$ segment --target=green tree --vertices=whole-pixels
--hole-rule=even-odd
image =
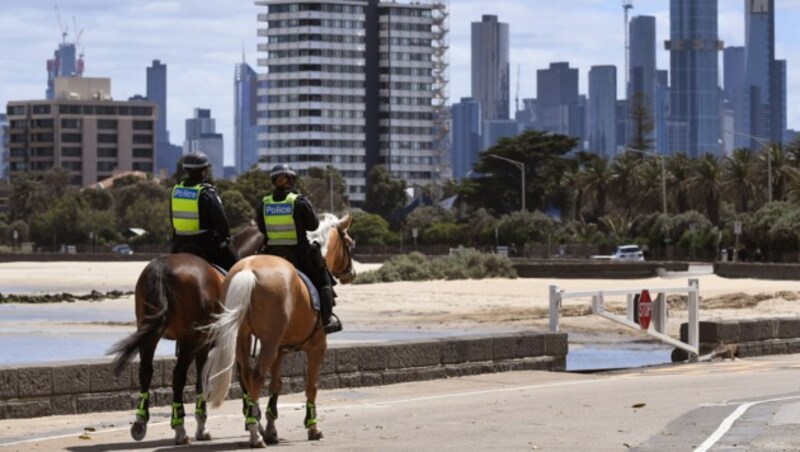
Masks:
[[[598,156],[589,162],[581,176],[583,185],[588,197],[593,199],[595,208],[594,213],[596,218],[604,216],[606,212],[606,206],[608,194],[612,183],[612,172],[607,158]]]
[[[220,196],[229,225],[232,230],[249,223],[255,217],[256,213],[252,207],[248,204],[246,198],[237,190],[231,189],[221,192]]]
[[[268,173],[259,169],[256,167],[241,174],[236,178],[235,185],[235,189],[239,191],[244,197],[248,204],[252,207],[255,212],[260,212],[262,207],[264,197],[272,192],[273,188]]]
[[[626,215],[630,215],[632,211],[635,200],[639,192],[639,173],[642,162],[642,156],[637,154],[627,152],[618,156],[611,165],[611,180],[610,188],[615,199],[619,200],[619,207],[623,208]]]
[[[748,211],[750,201],[756,196],[755,169],[755,155],[751,150],[744,148],[739,148],[734,150],[730,156],[726,157],[723,163],[722,185],[724,190],[733,200],[738,212],[744,212]]]
[[[385,218],[389,218],[391,214],[405,205],[407,198],[405,191],[406,187],[406,181],[392,178],[388,170],[382,166],[375,166],[369,174],[367,184],[366,198],[363,207],[365,211],[379,215]]]
[[[349,235],[361,245],[384,245],[391,240],[392,233],[389,229],[389,222],[379,215],[365,212],[356,212],[352,214],[353,216],[353,221],[351,226],[348,230]]]
[[[482,207],[496,213],[505,213],[519,210],[521,205],[521,173],[519,168],[508,162],[490,156],[494,155],[525,163],[525,178],[526,208],[532,210],[544,209],[551,206],[553,199],[551,195],[555,187],[559,185],[559,169],[568,166],[564,156],[578,145],[578,140],[567,136],[531,130],[527,130],[516,137],[501,139],[496,145],[482,153],[473,170],[483,175],[465,185],[462,191],[470,204],[478,208]]]
[[[719,159],[714,154],[706,154],[694,162],[694,171],[688,182],[689,186],[695,195],[695,202],[699,205],[703,206],[706,214],[713,225],[718,225],[720,218],[720,204],[722,189],[722,166]]]
[[[687,157],[685,153],[679,153],[667,159],[668,187],[667,193],[669,198],[671,194],[673,196],[676,212],[681,213],[688,211],[690,207],[689,202],[689,181],[692,175],[693,169],[693,161]]]
[[[652,100],[643,92],[636,92],[633,99],[630,114],[632,132],[631,139],[629,146],[635,149],[646,151],[650,150],[653,146],[653,139],[654,123],[652,113]]]
[[[164,243],[172,233],[172,227],[170,222],[169,205],[169,199],[165,198],[161,200],[154,199],[146,197],[137,197],[124,212],[121,218],[120,226],[123,231],[133,228],[143,228],[147,233],[132,240],[135,243],[147,243],[151,244]]]
[[[344,179],[339,171],[331,166],[325,168],[315,167],[308,168],[308,176],[302,178],[304,186],[303,193],[307,196],[318,211],[323,212],[330,212],[333,204],[333,213],[338,212],[342,212],[348,209],[349,203],[345,191],[345,183]],[[333,203],[331,203],[331,197],[333,197]]]
[[[530,212],[513,212],[500,218],[497,226],[499,230],[500,243],[522,245],[528,243],[547,243],[556,228],[556,224],[553,219],[538,211]]]
[[[452,246],[463,245],[465,240],[466,234],[464,226],[448,222],[436,222],[424,229],[422,233],[422,243],[431,244],[444,244]]]

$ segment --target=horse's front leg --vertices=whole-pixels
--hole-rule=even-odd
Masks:
[[[318,440],[324,437],[317,424],[316,403],[317,388],[319,376],[324,359],[327,345],[324,335],[318,339],[306,353],[308,360],[308,368],[306,378],[306,395],[307,399],[306,406],[306,413],[304,423],[307,430],[309,440]]]
[[[196,373],[198,375],[196,383],[196,396],[195,417],[197,426],[196,431],[195,438],[200,441],[211,440],[212,438],[210,433],[206,427],[207,415],[207,404],[203,397],[203,391],[202,380],[203,370],[207,360],[209,351],[209,346],[203,346],[198,352],[195,359]]]
[[[266,416],[267,424],[266,429],[263,435],[264,441],[268,444],[277,444],[279,440],[276,427],[275,422],[278,417],[278,405],[277,407],[278,398],[282,388],[282,360],[286,353],[279,351],[271,369],[269,392],[270,396],[266,410]]]

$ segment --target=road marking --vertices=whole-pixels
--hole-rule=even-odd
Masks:
[[[727,433],[737,419],[743,415],[750,407],[761,404],[789,400],[800,399],[800,396],[792,396],[790,397],[785,397],[772,399],[768,399],[745,403],[739,406],[736,410],[723,420],[719,427],[699,446],[693,452],[706,452]]]

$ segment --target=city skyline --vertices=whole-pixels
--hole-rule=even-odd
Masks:
[[[123,100],[136,94],[146,94],[145,69],[157,58],[169,67],[168,125],[173,143],[182,143],[183,122],[192,116],[193,108],[208,108],[215,112],[219,131],[225,135],[225,164],[233,165],[233,97],[231,93],[231,73],[244,47],[248,63],[261,73],[264,69],[257,66],[256,38],[258,7],[252,2],[206,2],[199,4],[185,0],[138,2],[122,0],[113,3],[96,0],[75,0],[59,4],[63,23],[69,27],[68,41],[74,36],[72,16],[76,17],[78,28],[84,30],[81,40],[86,62],[86,76],[112,78],[115,100]],[[493,14],[510,27],[511,99],[512,109],[517,93],[517,64],[521,72],[519,99],[536,97],[536,72],[554,62],[568,62],[579,71],[579,92],[587,94],[589,67],[599,65],[616,65],[619,72],[624,66],[624,44],[622,6],[616,1],[574,0],[570,10],[582,13],[567,17],[557,4],[546,4],[531,8],[525,0],[506,1],[502,8],[471,0],[451,0],[450,9],[450,104],[470,95],[470,24],[481,19],[483,14]],[[4,47],[1,62],[0,102],[42,99],[47,82],[44,64],[61,41],[61,33],[52,4],[15,4],[5,5],[0,15],[0,34]],[[794,24],[800,24],[800,5],[778,0],[776,6],[776,58],[788,60],[788,128],[800,128],[800,106],[791,95],[800,87],[800,37],[793,34]],[[669,69],[668,54],[662,47],[669,34],[669,1],[634,1],[631,16],[646,15],[656,16],[658,69]],[[744,2],[720,0],[719,33],[726,46],[744,45]],[[624,78],[618,77],[618,97],[622,97]],[[593,30],[589,33],[578,33],[571,30]]]

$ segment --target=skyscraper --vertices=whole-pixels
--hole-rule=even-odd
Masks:
[[[245,61],[235,65],[234,84],[234,164],[236,174],[240,174],[248,170],[253,165],[258,162],[257,135],[257,94],[258,78],[257,74]]]
[[[471,98],[462,98],[460,102],[453,105],[451,109],[452,127],[452,170],[454,179],[459,180],[465,177],[474,166],[477,161],[481,148],[481,104]]]
[[[626,97],[628,101],[629,111],[635,111],[633,103],[638,102],[643,104],[638,106],[646,111],[652,123],[654,130],[647,134],[647,138],[655,143],[655,109],[657,80],[656,75],[656,21],[654,16],[634,16],[630,22],[630,71]],[[633,118],[628,118],[631,129],[631,136],[635,136],[633,129],[637,127]]]
[[[749,128],[748,90],[746,89],[745,46],[729,46],[724,49],[723,58],[724,75],[723,92],[725,108],[733,113],[733,129],[724,128],[723,133],[725,143],[730,143],[729,149],[751,147],[750,139],[746,135],[750,133]]]
[[[267,74],[258,79],[269,82],[267,88],[259,88],[259,127],[267,128],[266,146],[259,145],[260,159],[267,166],[288,162],[302,174],[312,167],[335,166],[344,176],[350,200],[357,204],[365,200],[367,173],[377,165],[385,166],[393,177],[404,179],[410,184],[424,185],[436,181],[441,169],[440,157],[433,145],[433,72],[435,58],[432,54],[433,5],[429,3],[380,2],[376,0],[350,0],[304,1],[264,0],[256,3],[267,8],[267,14],[259,14],[259,21],[268,23],[268,28],[259,30],[259,35],[268,40],[258,48],[269,54],[258,63],[268,68]],[[314,27],[318,32],[307,34],[308,27]],[[259,140],[266,138],[262,131]]]
[[[170,144],[170,138],[167,126],[168,113],[167,104],[167,66],[158,60],[153,60],[152,66],[146,68],[146,94],[147,100],[155,103],[158,107],[158,116],[156,124],[156,165],[155,172],[157,173],[163,170],[167,174],[171,174],[176,170],[176,166],[181,154],[181,147]]]
[[[592,66],[589,72],[588,125],[588,131],[589,151],[608,157],[614,157],[616,153],[616,114],[617,84],[616,67],[609,65],[604,66]]]
[[[745,0],[745,33],[746,37],[745,48],[746,91],[749,113],[749,129],[746,133],[762,140],[770,140],[772,136],[771,128],[780,126],[776,122],[773,126],[771,100],[771,85],[779,80],[773,80],[773,63],[775,59],[775,31],[774,0]],[[750,145],[755,149],[762,146],[757,139],[753,139]]]
[[[46,100],[54,99],[55,81],[55,77],[83,77],[84,65],[83,55],[78,56],[75,43],[65,41],[60,43],[58,49],[54,51],[54,58],[47,60],[47,68],[48,78],[46,94]]]
[[[8,162],[7,147],[6,143],[8,134],[8,124],[7,115],[4,113],[0,113],[0,179],[6,179],[8,174],[7,167]]]
[[[568,62],[550,63],[549,69],[537,69],[537,125],[540,130],[581,138],[583,134],[578,83],[579,72],[577,68],[570,68]]]
[[[481,22],[473,22],[471,34],[472,44],[471,74],[472,98],[481,103],[482,119],[509,119],[509,93],[510,89],[509,66],[509,27],[507,23],[498,22],[498,17],[493,15],[484,15]]]
[[[185,121],[185,138],[183,151],[184,155],[193,152],[202,152],[207,155],[212,165],[212,169],[214,177],[219,178],[224,178],[224,148],[223,135],[216,132],[216,121],[211,115],[210,109],[195,108],[193,117]]]
[[[718,51],[722,49],[722,43],[718,38],[718,0],[670,0],[670,39],[666,43],[666,48],[670,53],[670,114],[668,140],[671,152],[684,152],[693,157],[709,153],[720,153],[720,131],[721,127],[718,79]],[[686,149],[681,149],[685,142]]]

